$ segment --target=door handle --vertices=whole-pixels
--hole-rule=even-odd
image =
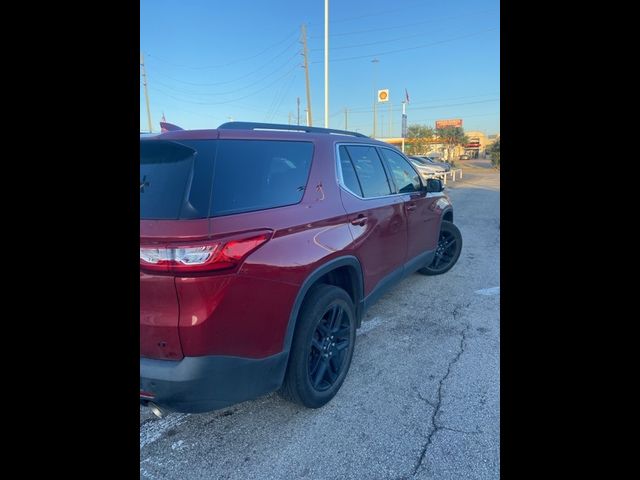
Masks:
[[[417,207],[416,204],[412,203],[414,204],[408,204],[406,207],[407,210],[410,211],[415,211]]]
[[[367,217],[361,214],[356,218],[351,220],[350,224],[357,226],[363,226],[365,225],[367,221]]]

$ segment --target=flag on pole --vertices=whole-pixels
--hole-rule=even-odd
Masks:
[[[164,113],[163,111],[161,120],[160,124],[162,133],[169,131],[166,127],[165,125],[166,123],[166,119]]]
[[[406,102],[409,103],[409,97],[406,87],[405,89],[405,94]]]

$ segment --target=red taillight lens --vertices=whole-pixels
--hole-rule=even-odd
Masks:
[[[141,270],[157,273],[161,272],[175,274],[195,272],[202,272],[223,270],[233,268],[240,264],[247,255],[270,239],[272,231],[255,234],[256,233],[240,238],[226,239],[187,245],[183,244],[177,244],[157,246],[148,246],[140,247],[140,266]]]
[[[155,398],[155,394],[153,393],[141,390],[140,391],[140,398],[142,399],[151,400]]]

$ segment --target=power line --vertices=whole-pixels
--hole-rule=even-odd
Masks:
[[[289,83],[282,91],[280,98],[270,115],[270,120],[273,120],[277,115],[295,80],[297,76],[298,72],[296,71],[291,78]]]
[[[270,88],[278,82],[287,76],[297,68],[299,68],[296,66],[290,70],[283,75],[279,77],[271,83],[260,89],[254,92],[244,96],[229,100],[217,102],[196,102],[188,100],[178,98],[156,87],[152,89],[160,92],[169,97],[179,101],[185,103],[200,105],[218,105],[231,103],[240,100],[253,96],[266,90]]]
[[[388,15],[389,13],[393,13],[398,11],[407,10],[407,8],[413,5],[424,5],[424,1],[416,1],[418,2],[413,2],[398,8],[394,9],[388,9],[384,11],[380,12],[373,13],[340,19],[332,19],[331,22],[332,24],[352,21],[374,16]],[[319,23],[315,22],[309,22],[310,25],[320,25]]]
[[[185,68],[195,70],[200,70],[220,68],[232,65],[256,58],[260,56],[264,53],[281,44],[286,42],[291,36],[297,32],[297,30],[290,33],[282,40],[265,48],[265,49],[254,55],[230,62],[224,64],[207,66],[202,66],[198,67],[183,65],[176,64],[157,56],[153,55],[147,53],[147,56],[154,58],[175,67],[181,68]]]
[[[487,103],[496,101],[500,101],[499,97],[494,99],[492,99],[470,102],[448,104],[429,106],[418,107],[414,107],[410,110],[419,110],[434,109],[455,106],[459,106],[476,104]]]
[[[367,58],[376,57],[393,53],[397,53],[402,52],[424,48],[457,40],[474,36],[491,31],[498,29],[500,27],[496,27],[488,29],[482,30],[465,35],[430,43],[417,46],[377,53],[370,53],[370,54],[337,59],[333,59],[332,62],[345,61],[363,58]],[[322,63],[322,61],[314,61],[313,64]]]
[[[170,80],[192,86],[214,86],[233,83],[248,77],[260,71],[271,64],[278,58],[287,52],[293,46],[298,42],[293,41],[283,50],[256,69],[240,77],[227,81],[207,83],[195,83],[177,79],[158,71],[154,73],[169,79]],[[285,63],[296,57],[299,53],[298,49]]]
[[[419,22],[411,23],[388,27],[377,28],[341,33],[335,33],[331,35],[331,37],[355,35],[365,33],[377,32],[397,29],[411,27],[426,24],[467,17],[470,16],[475,16],[496,11],[498,9],[492,9],[473,13],[467,13],[460,15],[449,17],[431,19]],[[317,36],[312,36],[309,38],[316,39],[322,38],[324,37],[319,35]]]
[[[232,94],[263,83],[265,79],[266,79],[281,71],[290,64],[292,59],[298,56],[297,52],[294,57],[290,57],[286,62],[278,67],[278,68],[263,76],[256,81],[247,85],[231,90],[223,92],[190,92],[179,89],[166,84],[158,80],[154,80],[154,83],[156,83],[184,95],[199,96],[215,96]]]
[[[476,114],[466,115],[460,115],[463,119],[463,120],[468,118],[484,116],[495,115],[499,115],[500,114],[499,110],[498,112],[492,112]],[[434,117],[432,118],[426,119],[412,120],[411,124],[414,124],[422,122],[434,121],[439,119],[441,117]]]
[[[348,45],[344,46],[332,47],[332,50],[348,49],[374,45],[390,43],[406,39],[420,37],[424,37],[424,33],[417,33],[419,34],[414,34],[395,38],[391,39],[359,44]],[[323,51],[323,48],[310,49],[311,52],[318,51]],[[448,28],[443,28],[436,31],[448,30]]]
[[[501,92],[489,92],[487,93],[473,95],[453,97],[437,98],[436,99],[424,100],[416,102],[415,101],[408,104],[410,109],[417,105],[422,105],[437,102],[451,100],[457,100],[480,97],[499,94]],[[373,110],[367,106],[362,106],[360,107],[355,107],[349,110],[356,112],[361,111],[366,112],[370,112]]]
[[[265,117],[265,121],[269,119],[277,105],[279,106],[281,96],[284,94],[287,79],[285,79],[281,85],[279,85],[274,94],[269,106],[266,110]],[[293,79],[295,76],[295,72],[292,72],[291,78]]]
[[[454,106],[459,106],[476,104],[483,103],[487,103],[500,100],[498,97],[493,99],[483,100],[479,101],[458,103],[439,105],[433,105],[417,107],[413,106],[409,108],[412,111],[417,110],[434,109],[447,107]],[[350,109],[350,113],[351,112],[358,114],[371,113],[374,109]]]

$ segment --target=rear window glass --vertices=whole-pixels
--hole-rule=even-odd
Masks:
[[[206,140],[175,142],[153,140],[140,142],[140,202],[142,219],[194,219],[260,210],[299,203],[303,197],[313,154],[313,144],[308,142],[233,140]]]
[[[207,218],[209,209],[211,192],[211,177],[215,147],[215,141],[199,141],[177,142],[153,140],[140,142],[140,219],[184,219]]]
[[[215,163],[215,170],[211,211],[213,216],[218,216],[265,209],[295,204],[301,201],[305,190],[313,153],[313,146],[312,142],[245,140],[219,140]]]

